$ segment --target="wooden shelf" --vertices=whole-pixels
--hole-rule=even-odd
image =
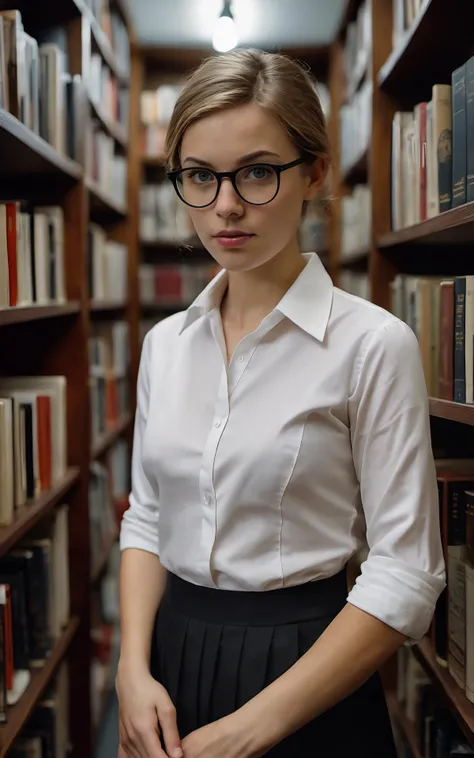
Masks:
[[[118,222],[127,217],[127,209],[111,196],[102,190],[98,184],[91,179],[86,179],[86,185],[90,193],[91,215],[94,220],[105,220]]]
[[[95,301],[90,301],[90,309],[91,313],[95,314],[99,314],[102,312],[107,312],[111,311],[124,310],[127,306],[127,301],[119,300],[105,300],[103,301],[97,300]]]
[[[368,178],[368,151],[364,150],[359,156],[341,175],[341,179],[342,183],[351,186],[361,183],[366,183]]]
[[[40,700],[46,689],[66,655],[80,623],[78,617],[73,617],[61,636],[57,641],[49,657],[41,668],[33,669],[31,673],[31,681],[25,692],[16,705],[8,708],[7,713],[8,722],[0,727],[0,758],[4,758],[27,720]]]
[[[434,83],[450,83],[452,71],[468,59],[472,53],[471,6],[462,0],[453,0],[448,14],[444,0],[424,0],[421,10],[410,29],[406,33],[402,42],[390,55],[378,73],[378,86],[405,101],[413,102],[431,99],[431,88]],[[439,31],[442,30],[443,46],[443,54],[439,55]]]
[[[61,317],[72,315],[80,312],[80,303],[77,301],[72,301],[62,304],[22,306],[3,309],[0,309],[0,326],[3,326],[28,322]]]
[[[63,479],[59,481],[50,489],[41,493],[37,500],[29,501],[23,506],[16,510],[14,520],[12,524],[0,528],[0,556],[5,554],[9,550],[21,539],[46,515],[50,512],[79,479],[79,469],[76,467],[70,467]]]
[[[162,313],[164,314],[187,310],[190,306],[190,303],[141,303],[141,309],[145,311],[152,311],[156,313]]]
[[[142,156],[141,161],[143,166],[148,167],[165,169],[165,156],[148,156],[144,155],[146,156]]]
[[[396,231],[389,232],[380,237],[377,242],[379,248],[391,248],[405,244],[430,245],[440,245],[464,243],[472,243],[474,239],[474,201],[442,213],[430,219],[412,226]]]
[[[474,425],[474,405],[471,405],[444,400],[437,398],[430,397],[429,402],[429,408],[431,416],[445,419],[469,425]]]
[[[112,549],[119,537],[119,529],[117,528],[116,532],[108,539],[102,553],[100,559],[91,571],[91,584],[96,584],[102,576],[108,565]]]
[[[397,725],[403,736],[406,743],[410,750],[412,758],[422,758],[422,754],[418,745],[418,741],[417,737],[416,728],[412,721],[408,718],[400,705],[397,698],[396,692],[390,691],[386,693],[387,704],[393,722]]]
[[[90,97],[89,100],[93,113],[100,122],[102,126],[105,130],[123,149],[127,149],[128,145],[128,137],[125,130],[121,124],[111,119],[103,109],[100,103],[97,103],[94,99]]]
[[[446,668],[441,667],[437,662],[433,653],[428,639],[425,637],[418,644],[413,647],[413,651],[419,661],[425,670],[437,686],[448,706],[454,715],[460,727],[471,745],[474,745],[474,704],[470,703],[464,693],[451,676]]]
[[[127,413],[118,423],[114,428],[107,431],[101,437],[93,446],[92,453],[92,458],[95,459],[104,454],[118,439],[128,428],[132,421],[133,417],[131,413]]]
[[[13,175],[38,175],[51,174],[64,177],[70,180],[76,180],[80,178],[83,172],[82,167],[76,162],[56,151],[51,145],[9,113],[0,107],[0,177],[7,177]]]
[[[345,268],[366,269],[368,265],[369,261],[370,251],[367,249],[362,249],[350,253],[350,254],[342,256],[340,260],[340,267]]]

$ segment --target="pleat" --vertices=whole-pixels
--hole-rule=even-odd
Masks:
[[[177,708],[183,729],[181,737],[198,728],[199,724],[199,687],[207,625],[201,621],[191,618],[188,625],[182,657],[181,672],[181,684],[179,688],[177,700]]]
[[[213,721],[223,717],[235,711],[236,705],[240,663],[241,656],[246,630],[246,626],[230,626],[223,627],[219,651],[212,698],[211,713]]]
[[[167,622],[166,635],[163,639],[163,683],[167,690],[173,703],[177,705],[182,665],[183,655],[189,623],[189,619],[186,617],[168,610],[167,615],[168,617]]]
[[[268,659],[265,686],[272,682],[284,673],[298,660],[299,654],[299,636],[298,623],[293,624],[288,624],[275,627]]]
[[[239,682],[238,686],[236,708],[241,707],[265,687],[269,655],[274,633],[274,626],[267,627],[247,627],[244,644],[242,650],[240,663]]]
[[[222,629],[222,625],[208,624],[206,630],[205,641],[203,647],[203,652],[201,662],[201,666],[199,696],[199,726],[203,726],[211,721],[211,697],[214,687],[217,664],[221,641]]]

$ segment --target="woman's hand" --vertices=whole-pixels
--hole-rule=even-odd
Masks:
[[[184,752],[184,758],[258,758],[264,754],[256,745],[256,741],[253,736],[252,729],[248,729],[249,724],[246,723],[239,711],[233,714],[203,727],[193,732],[184,738],[182,742],[182,748]]]
[[[166,690],[151,675],[148,670],[132,671],[119,665],[116,681],[116,690],[119,702],[119,729],[120,745],[118,758],[175,758],[182,758],[181,742],[177,728],[175,708]],[[162,749],[160,741],[160,729],[163,736],[166,752]]]

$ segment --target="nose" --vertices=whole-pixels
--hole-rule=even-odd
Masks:
[[[225,177],[222,181],[216,201],[216,213],[223,218],[227,218],[235,215],[240,217],[244,210],[244,205],[242,200],[234,188],[230,179]]]

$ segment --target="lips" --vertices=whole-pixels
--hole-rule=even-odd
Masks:
[[[221,246],[228,248],[235,247],[240,247],[253,237],[256,235],[237,229],[233,229],[231,230],[223,230],[213,236]]]

